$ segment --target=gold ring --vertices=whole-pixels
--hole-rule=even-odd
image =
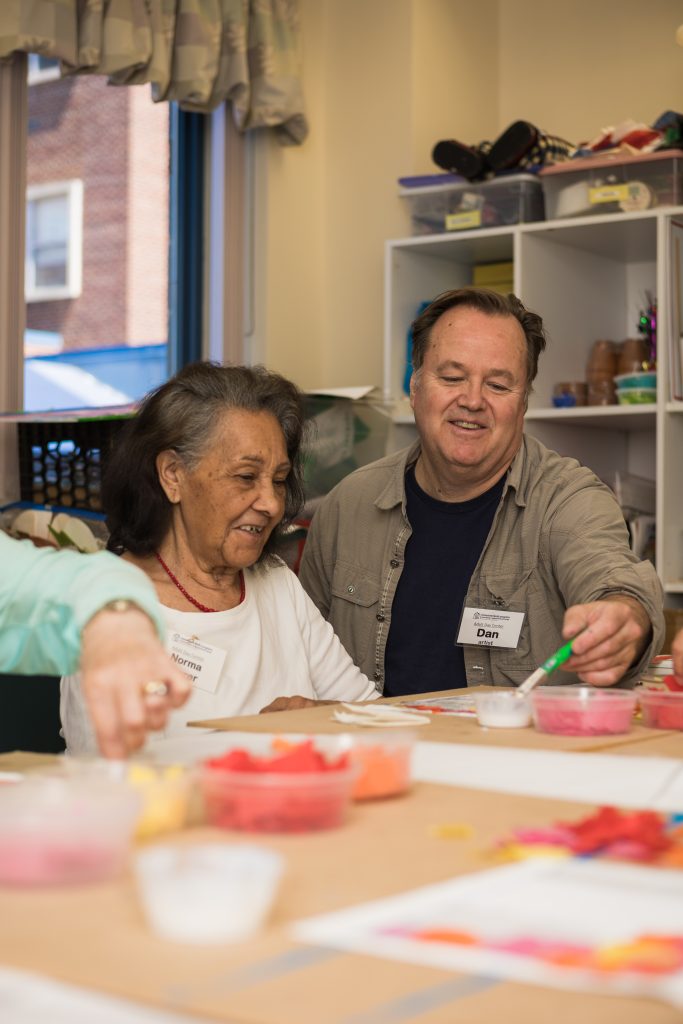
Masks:
[[[142,688],[143,694],[146,696],[156,696],[163,697],[168,695],[169,689],[166,683],[161,681],[152,680],[145,683]]]

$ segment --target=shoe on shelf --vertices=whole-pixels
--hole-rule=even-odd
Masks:
[[[495,174],[515,168],[522,169],[563,161],[572,157],[576,150],[574,144],[560,137],[549,134],[522,120],[512,123],[494,142],[487,157],[489,164]]]
[[[489,163],[495,173],[517,166],[535,145],[538,139],[539,133],[535,126],[528,122],[520,120],[513,123],[493,142],[488,157]]]
[[[467,146],[455,140],[443,140],[436,143],[432,151],[432,159],[437,166],[444,170],[462,176],[471,182],[486,177],[490,172],[486,156],[479,148]]]

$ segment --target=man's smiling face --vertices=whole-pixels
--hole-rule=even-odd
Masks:
[[[418,465],[418,481],[433,496],[463,500],[482,492],[495,483],[510,464],[521,444],[527,391],[527,352],[524,331],[514,316],[488,315],[473,307],[457,306],[441,315],[432,328],[423,363],[411,380],[411,402],[423,450]]]

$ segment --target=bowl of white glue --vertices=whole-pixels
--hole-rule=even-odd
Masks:
[[[482,727],[499,728],[523,728],[529,726],[531,719],[531,703],[528,697],[520,695],[516,690],[501,689],[474,694],[478,722]]]

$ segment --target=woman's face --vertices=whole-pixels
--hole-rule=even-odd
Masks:
[[[266,411],[233,410],[222,414],[207,451],[193,469],[189,470],[179,461],[164,464],[164,457],[173,459],[174,453],[162,453],[157,460],[161,483],[169,499],[174,505],[174,528],[183,538],[198,564],[205,570],[219,569],[238,570],[254,564],[259,558],[268,539],[284,514],[287,479],[291,469],[282,428],[273,414]]]

